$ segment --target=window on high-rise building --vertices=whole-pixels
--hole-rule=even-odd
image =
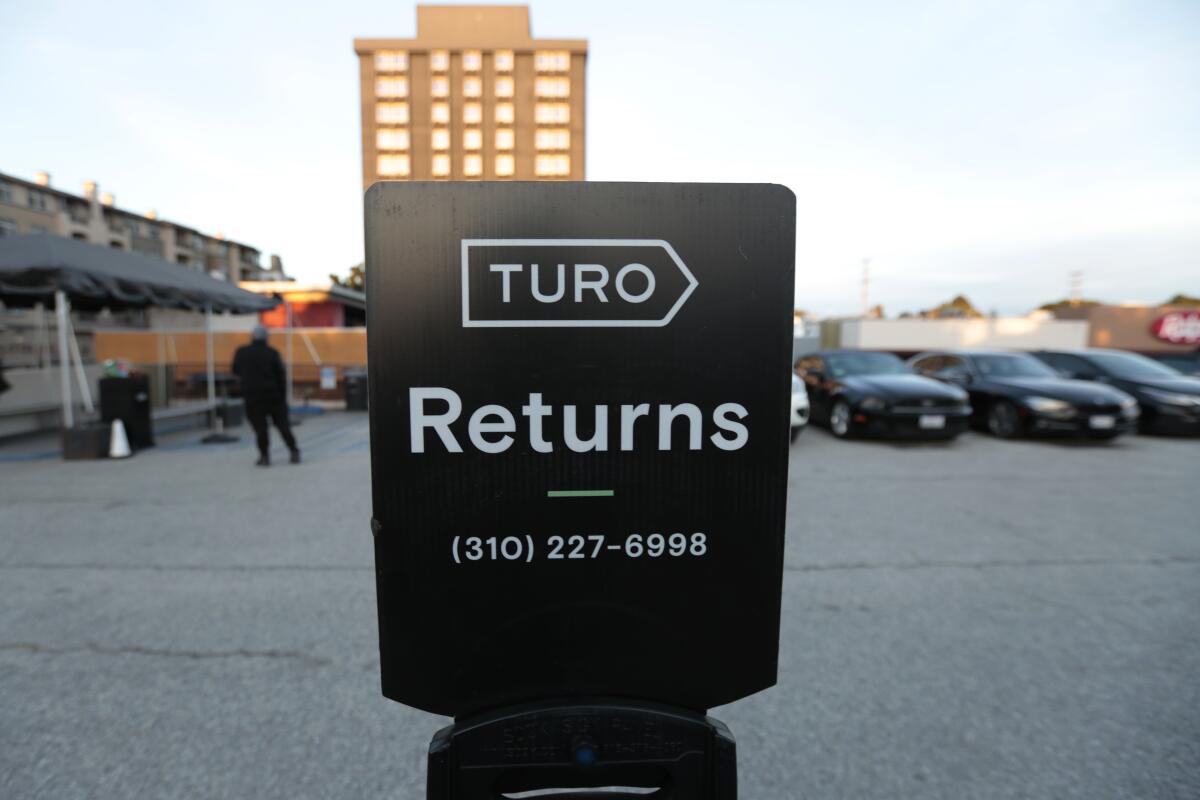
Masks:
[[[570,106],[566,103],[538,103],[535,107],[535,122],[539,124],[567,124],[570,120]]]
[[[433,150],[448,150],[450,147],[450,134],[448,129],[439,129],[432,130],[431,139],[431,145]]]
[[[568,71],[570,64],[570,53],[567,51],[539,51],[534,54],[535,70],[538,72],[563,72]]]
[[[408,85],[406,77],[393,77],[381,77],[377,78],[375,83],[376,95],[380,97],[407,97],[408,93]]]
[[[435,124],[448,124],[450,121],[450,108],[448,103],[442,102],[438,102],[431,105],[431,121]]]
[[[514,96],[514,81],[512,77],[502,76],[496,78],[494,86],[496,96],[502,98],[510,98]]]
[[[481,124],[483,120],[482,105],[477,102],[469,102],[464,104],[463,109],[463,121],[467,124]]]
[[[448,177],[450,174],[450,168],[451,164],[449,155],[444,153],[438,153],[433,155],[432,162],[432,173],[434,177]]]
[[[409,176],[411,171],[410,164],[410,157],[406,154],[389,154],[377,156],[377,174],[381,177],[405,177]]]
[[[434,76],[431,81],[431,95],[436,98],[445,98],[449,96],[449,79],[444,76]]]
[[[537,154],[535,161],[535,174],[540,177],[562,177],[570,174],[570,157],[563,154]]]
[[[376,52],[375,57],[375,70],[381,72],[398,72],[407,70],[407,53],[403,51],[386,50]]]
[[[494,69],[498,72],[511,72],[514,67],[514,54],[512,50],[497,50],[493,56],[493,61]]]
[[[495,157],[495,171],[497,176],[502,177],[510,177],[514,175],[515,171],[515,160],[513,155],[509,154],[500,154]]]
[[[388,102],[390,103],[376,103],[376,122],[380,124],[408,124],[409,120],[409,108],[407,103]]]
[[[498,103],[495,108],[495,122],[502,124],[513,124],[515,119],[515,112],[513,103]]]
[[[564,98],[570,96],[570,80],[565,77],[538,77],[535,81],[535,94],[538,97],[553,98]]]
[[[464,169],[464,175],[468,177],[478,177],[482,175],[483,169],[483,163],[482,156],[477,153],[465,154],[463,163]]]
[[[462,63],[464,71],[469,72],[477,72],[481,70],[482,66],[482,53],[478,50],[465,50],[462,56]]]
[[[463,93],[465,97],[474,98],[479,98],[482,94],[482,79],[476,76],[468,76],[463,79]]]
[[[502,128],[495,131],[495,146],[497,150],[513,150],[515,141],[514,132],[512,129]]]
[[[468,128],[463,131],[463,148],[466,150],[478,150],[482,148],[482,131],[476,128]]]
[[[409,149],[410,140],[409,133],[406,129],[379,129],[377,132],[377,148],[381,150],[405,150]]]
[[[449,52],[445,50],[432,50],[430,56],[430,66],[432,71],[437,72],[446,72],[449,68]]]
[[[536,130],[535,137],[535,147],[539,150],[562,150],[569,149],[570,143],[570,133],[568,129],[550,128]]]

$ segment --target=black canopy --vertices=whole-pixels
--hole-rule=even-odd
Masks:
[[[56,290],[65,291],[74,307],[85,309],[111,308],[115,310],[151,306],[200,310],[210,306],[216,312],[249,313],[273,308],[279,300],[246,291],[231,283],[215,279],[201,271],[154,257],[45,234],[34,234],[0,238],[0,298],[6,305],[24,307],[40,302],[52,305]]]

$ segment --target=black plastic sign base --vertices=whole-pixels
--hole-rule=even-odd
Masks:
[[[639,798],[661,800],[737,800],[735,743],[727,727],[717,720],[691,712],[659,706],[608,702],[514,708],[457,722],[436,734],[429,751],[427,800],[501,800],[545,795],[553,789],[556,800]]]
[[[373,509],[383,692],[394,700],[456,718],[525,703],[585,696],[637,698],[701,712],[771,686],[776,681],[790,413],[795,199],[786,188],[770,185],[447,182],[374,184],[365,197]]]

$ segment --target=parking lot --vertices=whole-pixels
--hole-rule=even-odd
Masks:
[[[1200,441],[1130,436],[1113,443],[1002,441],[971,433],[948,445],[840,441],[812,428],[792,448],[780,674],[777,688],[712,712],[730,725],[738,741],[741,796],[748,798],[1195,798],[1200,792],[1200,530],[1196,492]],[[204,798],[424,797],[424,748],[445,720],[392,704],[379,696],[366,417],[331,412],[298,428],[306,463],[257,471],[248,430],[236,445],[205,447],[196,432],[165,437],[159,447],[123,462],[61,462],[38,440],[0,446],[0,798]]]

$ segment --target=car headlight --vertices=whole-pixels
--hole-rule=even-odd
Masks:
[[[1123,415],[1130,418],[1140,416],[1140,409],[1137,402],[1133,398],[1129,398],[1120,402],[1120,408]]]
[[[1149,389],[1144,389],[1144,393],[1153,400],[1158,403],[1175,406],[1188,407],[1200,405],[1200,396]]]
[[[869,411],[878,411],[884,409],[886,405],[885,401],[878,397],[869,396],[863,399],[859,405],[862,410]]]
[[[1066,401],[1050,398],[1037,396],[1025,397],[1025,404],[1037,413],[1051,416],[1062,417],[1069,416],[1075,412],[1074,406]]]

